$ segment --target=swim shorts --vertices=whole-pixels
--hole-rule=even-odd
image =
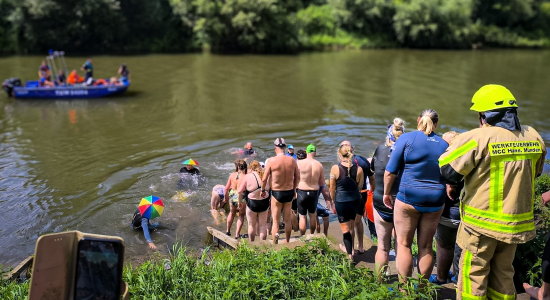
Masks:
[[[318,190],[303,190],[297,189],[297,210],[300,215],[304,215],[316,213],[317,207],[316,207],[318,196]]]
[[[357,207],[360,203],[362,201],[356,200],[358,201],[336,202],[335,203],[335,207],[337,212],[338,218],[339,223],[344,223],[350,221],[355,220],[358,207]]]

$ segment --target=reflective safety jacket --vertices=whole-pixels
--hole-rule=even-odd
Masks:
[[[521,131],[511,131],[499,127],[487,126],[482,128],[472,130],[457,136],[439,160],[442,175],[447,178],[448,183],[455,183],[463,178],[465,183],[464,194],[461,200],[461,214],[463,225],[467,228],[506,243],[524,243],[535,237],[535,228],[533,212],[534,198],[534,179],[542,173],[546,151],[544,143],[540,135],[533,128],[523,125]]]

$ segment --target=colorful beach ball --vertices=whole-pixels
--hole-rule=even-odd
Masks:
[[[147,197],[142,198],[138,208],[140,212],[143,217],[151,220],[162,215],[164,209],[164,205],[161,198],[152,195]]]

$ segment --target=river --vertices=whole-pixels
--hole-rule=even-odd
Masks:
[[[483,84],[496,83],[507,86],[518,99],[520,121],[536,128],[546,141],[550,141],[549,103],[550,87],[550,51],[507,50],[459,51],[370,50],[303,54],[296,56],[220,56],[208,54],[127,56],[95,56],[93,60],[96,78],[114,76],[120,63],[127,64],[131,72],[132,84],[127,94],[120,97],[91,100],[14,100],[0,94],[0,194],[0,263],[6,266],[14,265],[33,252],[36,239],[42,234],[74,229],[93,233],[122,236],[125,240],[127,259],[134,259],[148,252],[142,233],[129,228],[130,219],[141,197],[153,194],[164,199],[166,209],[159,221],[161,226],[151,234],[155,242],[164,253],[178,240],[193,248],[204,246],[207,225],[224,229],[224,219],[214,220],[209,211],[210,191],[215,184],[225,184],[235,158],[232,152],[251,141],[263,160],[273,154],[272,144],[275,137],[283,137],[298,149],[304,149],[308,143],[314,143],[327,172],[335,159],[336,147],[343,138],[352,141],[358,154],[369,156],[384,139],[387,125],[397,116],[405,119],[408,131],[414,129],[417,116],[423,109],[432,108],[440,114],[439,134],[451,130],[464,131],[478,126],[476,113],[469,111],[471,97]],[[42,57],[34,56],[0,57],[0,80],[13,76],[34,80]],[[171,199],[178,189],[180,163],[187,158],[198,160],[205,180],[185,187],[186,199]],[[86,57],[71,57],[67,59],[69,67],[79,69]]]

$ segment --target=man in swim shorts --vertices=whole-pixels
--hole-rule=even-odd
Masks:
[[[300,176],[296,161],[291,157],[285,155],[286,144],[283,138],[277,138],[274,142],[274,147],[276,156],[269,159],[266,163],[266,167],[261,186],[262,193],[260,197],[264,198],[269,195],[265,189],[267,181],[271,179],[272,198],[271,202],[273,223],[272,228],[273,243],[278,244],[278,233],[281,214],[281,209],[283,214],[283,221],[287,224],[291,224],[291,204],[296,194],[296,189],[298,185]],[[289,242],[291,234],[291,226],[285,226],[285,232],[286,242]]]
[[[324,186],[324,171],[321,163],[314,159],[316,151],[315,145],[311,144],[307,146],[307,157],[304,159],[298,160],[297,164],[300,172],[300,179],[297,191],[297,205],[298,213],[301,215],[299,225],[301,235],[304,235],[306,231],[307,219],[306,217],[309,213],[310,223],[310,232],[312,235],[315,231],[317,219],[316,215],[317,205],[320,187]]]

